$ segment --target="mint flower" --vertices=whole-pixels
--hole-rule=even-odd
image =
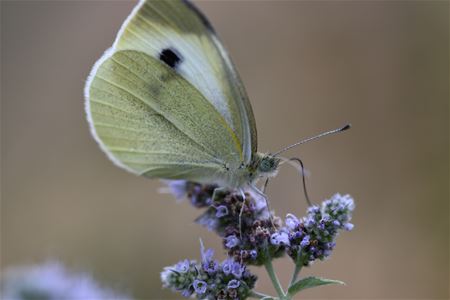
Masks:
[[[47,262],[40,265],[18,267],[12,268],[2,272],[0,298],[10,300],[49,299],[112,299],[123,300],[130,299],[129,297],[99,285],[91,276],[87,274],[70,272],[61,264],[57,262]]]
[[[234,279],[230,281],[227,286],[227,289],[235,289],[239,287],[240,285],[240,281],[239,281],[235,279]]]
[[[215,216],[216,218],[220,218],[228,215],[228,210],[227,206],[223,205],[221,205],[216,208],[216,212]]]
[[[166,267],[161,274],[161,279],[164,287],[170,288],[174,291],[179,292],[182,296],[187,297],[194,296],[198,299],[244,299],[248,297],[254,287],[256,276],[252,274],[247,270],[246,266],[230,258],[225,259],[221,264],[213,258],[214,253],[212,249],[205,250],[201,244],[201,255],[202,259],[200,263],[194,260],[184,260],[172,266]]]
[[[196,279],[193,283],[194,291],[199,295],[201,295],[205,293],[207,289],[207,285],[208,286],[206,282],[201,280]]]
[[[341,230],[351,231],[354,226],[350,221],[355,207],[353,199],[348,195],[335,195],[321,204],[308,207],[306,216],[300,218],[292,214],[287,214],[284,223],[276,216],[268,214],[264,200],[250,193],[246,193],[244,199],[241,194],[230,191],[216,192],[214,200],[212,198],[216,185],[201,185],[196,183],[176,181],[168,184],[177,198],[183,192],[193,206],[206,209],[196,222],[219,235],[223,240],[223,246],[229,257],[220,263],[214,257],[213,249],[206,250],[201,244],[201,262],[184,260],[171,267],[166,267],[162,273],[161,278],[164,286],[178,292],[185,297],[195,297],[199,299],[211,299],[229,300],[246,299],[246,297],[289,300],[302,289],[329,284],[342,284],[342,282],[318,277],[306,277],[297,281],[297,277],[303,266],[308,266],[316,260],[322,260],[330,256],[336,245],[336,238]],[[264,266],[277,292],[277,298],[259,293],[253,290],[257,278],[247,270],[247,265]],[[278,279],[272,264],[273,260],[285,255],[290,256],[296,264],[288,290],[285,292]]]
[[[279,246],[282,245],[286,246],[290,246],[289,233],[281,230],[278,232],[276,232],[272,234],[270,240],[271,240],[271,244]]]
[[[335,240],[340,230],[350,230],[354,227],[350,222],[355,205],[353,199],[348,195],[343,196],[336,194],[330,199],[323,202],[321,206],[313,206],[308,209],[307,214],[304,218],[300,219],[291,214],[286,215],[285,226],[284,230],[289,233],[289,244],[287,244],[287,253],[296,261],[301,261],[302,265],[306,266],[318,259],[322,260],[331,255],[332,251],[336,245]]]
[[[226,248],[231,249],[239,245],[240,241],[236,236],[237,235],[232,234],[232,235],[225,237],[224,241],[225,245]]]

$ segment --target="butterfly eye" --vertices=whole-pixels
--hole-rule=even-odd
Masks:
[[[174,69],[181,63],[183,59],[182,57],[175,49],[171,48],[166,48],[161,51],[159,55],[159,59],[165,63],[170,67]]]
[[[259,165],[259,170],[264,173],[274,171],[276,168],[278,164],[277,160],[270,156],[265,156],[261,161]]]

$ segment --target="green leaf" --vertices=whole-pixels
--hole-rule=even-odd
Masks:
[[[301,291],[305,289],[323,285],[334,284],[339,284],[344,285],[345,283],[341,281],[311,276],[312,277],[307,277],[300,280],[295,283],[289,287],[288,291],[289,295],[294,295]]]

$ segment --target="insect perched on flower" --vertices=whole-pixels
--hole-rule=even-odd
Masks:
[[[182,179],[239,191],[242,196],[247,189],[263,196],[263,192],[255,186],[257,179],[273,177],[282,163],[291,161],[279,156],[279,154],[310,139],[299,142],[273,154],[257,152],[257,131],[252,109],[243,85],[226,51],[206,17],[188,1],[172,0],[168,1],[140,1],[122,26],[113,44],[97,62],[90,73],[85,89],[87,117],[94,137],[108,156],[115,164],[136,174],[152,178],[171,179]],[[345,130],[347,126],[319,135],[320,136]]]
[[[179,199],[186,196],[196,208],[208,208],[196,221],[220,235],[228,257],[221,262],[213,258],[213,251],[201,248],[201,262],[186,259],[165,269],[161,274],[163,285],[186,296],[199,299],[242,300],[249,297],[271,299],[275,298],[254,291],[256,277],[248,270],[247,265],[264,266],[278,294],[278,299],[290,299],[302,289],[327,284],[343,282],[315,277],[296,280],[301,268],[330,255],[338,230],[349,229],[353,202],[352,198],[337,196],[320,207],[311,206],[305,188],[305,195],[310,207],[307,218],[298,219],[292,215],[288,216],[283,227],[281,219],[273,215],[264,192],[270,177],[275,176],[281,164],[293,165],[301,172],[304,186],[303,163],[299,158],[285,158],[279,155],[292,148],[320,137],[349,129],[348,125],[300,141],[273,153],[258,152],[256,125],[251,106],[243,85],[225,49],[205,16],[186,0],[139,1],[121,28],[113,44],[97,62],[90,73],[85,89],[87,118],[94,138],[115,164],[137,175],[167,180],[169,190]],[[286,253],[294,260],[295,269],[288,291],[284,291],[273,269],[272,260]],[[259,179],[266,179],[262,189],[256,186]]]

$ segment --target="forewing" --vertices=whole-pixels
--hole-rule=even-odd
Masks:
[[[196,88],[169,67],[145,53],[132,50],[116,51],[111,50],[106,52],[102,58],[93,68],[86,87],[86,108],[92,131],[94,136],[112,160],[117,164],[139,175],[171,179],[180,178],[204,182],[212,179],[228,164],[239,160],[240,146],[237,138],[224,119]]]
[[[223,117],[235,133],[241,145],[241,150],[244,162],[249,162],[252,154],[256,152],[257,143],[256,128],[252,109],[242,83],[227,53],[207,20],[190,2],[179,0],[172,0],[168,1],[141,1],[136,7],[123,25],[113,46],[114,49],[131,49],[143,51],[151,56],[161,60],[161,56],[164,50],[171,49],[181,60],[173,69],[198,89]]]

